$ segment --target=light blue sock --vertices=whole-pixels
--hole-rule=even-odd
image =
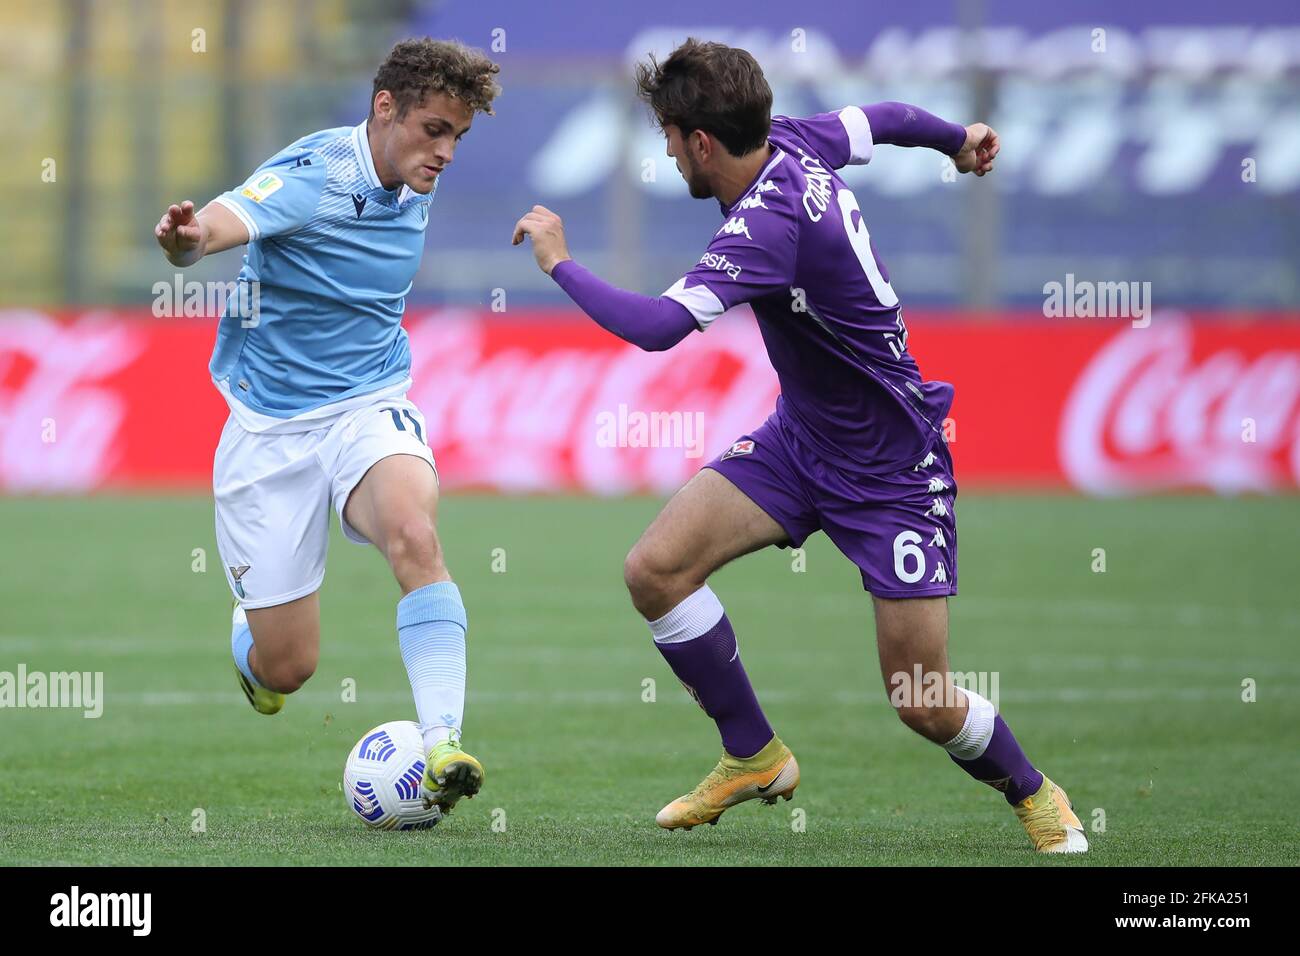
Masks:
[[[463,718],[466,676],[466,613],[458,587],[454,582],[447,581],[428,585],[410,592],[399,601],[397,609],[397,625],[400,650],[411,683],[419,724],[427,750],[448,737],[459,738]]]
[[[246,614],[241,607],[236,607],[232,621],[232,651],[237,668],[248,680],[258,687],[262,686],[254,676],[249,664],[249,654],[254,644],[252,635],[247,621]]]

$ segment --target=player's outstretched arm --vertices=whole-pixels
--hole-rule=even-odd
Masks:
[[[944,120],[918,107],[898,102],[883,102],[862,107],[870,128],[870,138],[875,144],[930,148],[951,156],[958,171],[964,173],[973,172],[979,177],[991,171],[999,148],[997,133],[985,124],[979,123],[964,127]]]
[[[526,236],[532,239],[533,251],[539,267],[551,277],[587,315],[608,331],[646,351],[661,351],[671,348],[699,327],[691,313],[684,306],[666,297],[646,297],[608,284],[572,260],[568,253],[560,217],[543,206],[536,206],[516,223],[511,244],[519,245]]]
[[[228,209],[217,203],[210,203],[196,214],[192,200],[169,206],[155,228],[155,236],[169,262],[181,268],[192,265],[206,255],[223,251],[249,242],[249,234],[246,226]]]

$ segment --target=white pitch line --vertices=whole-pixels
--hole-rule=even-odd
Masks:
[[[1230,683],[1214,687],[1144,688],[1140,687],[1082,688],[1051,688],[1001,692],[1002,703],[1052,703],[1071,704],[1112,703],[1149,703],[1165,701],[1241,703],[1239,686]],[[626,691],[604,690],[572,691],[468,691],[469,706],[497,703],[512,704],[578,704],[610,706],[644,706],[638,685]],[[226,704],[242,709],[242,701],[237,691],[138,691],[118,692],[105,688],[105,710],[121,705],[150,707]],[[889,706],[882,688],[879,692],[834,691],[826,694],[776,690],[766,691],[759,695],[764,703],[831,703],[842,706],[874,705]],[[368,691],[358,690],[358,702],[364,704],[379,702],[412,705],[409,691]],[[315,706],[349,707],[333,692],[307,691],[291,695],[290,705],[297,700]],[[659,703],[696,706],[690,698],[674,689],[660,698]],[[1300,696],[1300,691],[1290,685],[1269,688],[1268,697],[1293,699]]]

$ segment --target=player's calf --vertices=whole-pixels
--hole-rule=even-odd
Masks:
[[[319,603],[317,593],[284,604],[236,612],[234,647],[236,662],[242,675],[259,687],[280,695],[296,692],[314,674],[319,658]],[[247,613],[246,638],[239,634],[239,615]]]
[[[399,585],[405,593],[435,582],[448,580],[450,576],[447,570],[433,520],[429,515],[417,512],[396,519],[392,526],[384,529],[381,548]]]
[[[236,603],[230,624],[230,646],[240,690],[258,714],[278,714],[285,704],[285,696],[301,687],[315,671],[318,652],[318,630],[303,627],[304,620],[311,620],[313,611],[300,606],[288,611],[276,609],[256,609],[248,613]],[[280,631],[273,630],[272,622],[296,619],[299,626]],[[312,605],[314,595],[302,599]],[[273,611],[270,615],[259,614],[259,611]]]
[[[898,716],[904,725],[916,733],[930,741],[941,745],[953,738],[960,731],[965,715],[964,701],[957,697],[955,706],[928,705],[927,704],[896,706]],[[950,681],[946,689],[951,693],[953,689]]]

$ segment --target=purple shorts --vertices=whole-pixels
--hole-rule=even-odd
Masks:
[[[733,444],[725,453],[706,465],[726,477],[785,530],[791,546],[799,548],[808,536],[821,529],[860,570],[865,589],[877,597],[892,598],[947,596],[957,594],[957,562],[955,508],[957,489],[947,445],[940,440],[912,464],[899,471],[873,475],[850,470],[826,462],[801,441],[778,413],[774,413],[762,426]]]

